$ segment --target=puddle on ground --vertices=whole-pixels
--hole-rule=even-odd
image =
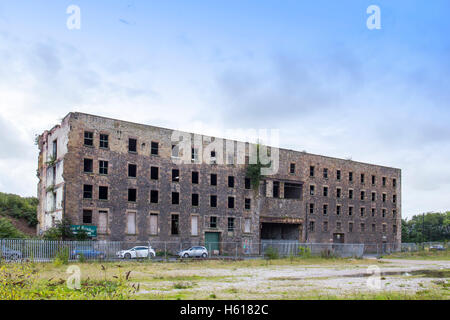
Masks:
[[[410,276],[420,276],[426,278],[450,278],[450,269],[439,270],[439,269],[434,270],[426,269],[422,269],[424,270],[402,271],[394,271],[380,272],[380,276],[391,276],[395,275]],[[362,274],[344,275],[341,277],[368,277],[374,275],[371,273],[360,273]]]
[[[426,269],[421,270],[405,271],[392,271],[380,272],[380,277],[387,276],[393,276],[397,275],[406,276],[419,276],[425,278],[450,278],[450,269],[438,269],[434,270]],[[298,280],[323,280],[331,278],[353,278],[366,277],[373,276],[373,273],[357,273],[359,274],[339,275],[334,275],[322,277],[313,277],[309,278],[305,277],[283,277],[271,278],[268,280],[291,280],[289,281]]]

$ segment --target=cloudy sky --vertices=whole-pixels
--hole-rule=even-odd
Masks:
[[[35,135],[53,126],[70,111],[79,111],[143,123],[222,136],[227,129],[256,128],[280,129],[280,147],[402,168],[403,182],[403,216],[450,209],[450,26],[448,0],[414,1],[355,0],[329,1],[271,0],[184,1],[16,0],[0,2],[0,191],[28,196],[36,194],[37,147],[33,144]],[[381,30],[368,30],[366,23],[368,6],[375,4],[381,9]],[[80,7],[80,29],[67,29],[67,11],[70,4]]]

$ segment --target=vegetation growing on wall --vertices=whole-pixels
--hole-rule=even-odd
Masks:
[[[266,165],[263,165],[260,160],[260,144],[257,144],[256,149],[257,147],[257,162],[254,164],[248,164],[246,174],[247,177],[250,178],[251,184],[253,190],[257,191],[259,187],[261,178],[261,168],[270,167],[270,163]]]

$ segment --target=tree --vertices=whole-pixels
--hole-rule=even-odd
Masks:
[[[71,224],[70,220],[66,218],[64,218],[60,221],[56,222],[55,226],[51,228],[50,228],[44,233],[43,238],[47,240],[71,240],[75,238],[74,234],[70,228]]]
[[[13,238],[11,239],[23,238],[26,236],[25,235],[14,227],[14,226],[8,219],[1,217],[0,218],[0,239]]]
[[[14,194],[0,193],[0,215],[6,215],[18,219],[25,219],[30,226],[34,226],[38,223],[37,216],[37,211],[38,199],[34,197],[21,197]]]
[[[430,212],[423,215],[415,215],[409,220],[402,220],[402,242],[411,242],[418,243],[423,241],[427,242],[434,241],[448,241],[450,238],[450,211],[444,213]]]

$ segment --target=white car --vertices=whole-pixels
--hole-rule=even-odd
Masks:
[[[208,252],[206,248],[202,246],[195,246],[195,247],[188,248],[190,249],[180,251],[177,253],[180,258],[199,257],[207,258],[208,256]]]
[[[151,258],[155,257],[156,253],[152,247],[142,246],[137,246],[127,250],[122,250],[116,253],[116,256],[120,258],[126,259],[141,258]]]

